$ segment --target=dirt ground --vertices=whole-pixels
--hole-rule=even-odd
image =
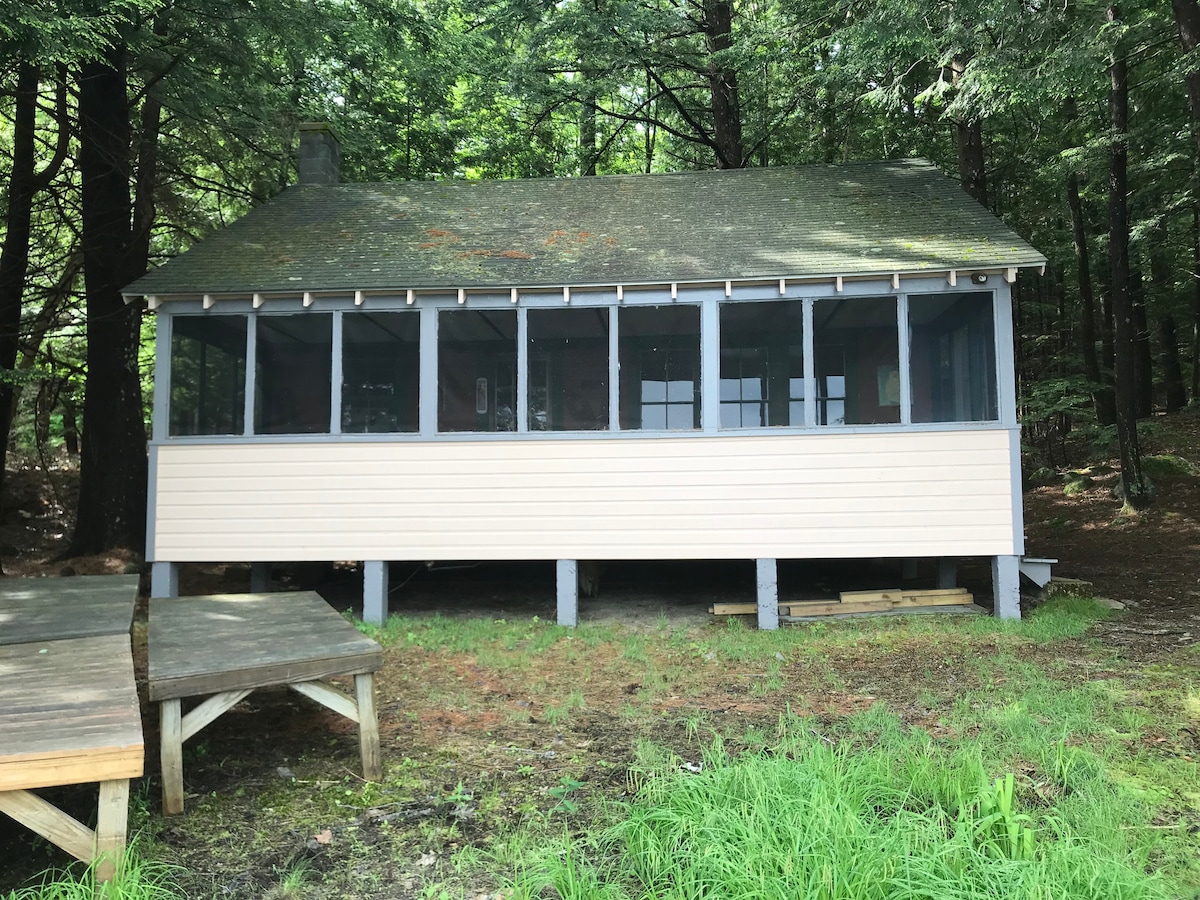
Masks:
[[[185,760],[188,814],[168,821],[158,816],[157,714],[144,699],[145,602],[140,603],[134,637],[146,728],[147,774],[135,791],[133,823],[152,837],[154,854],[187,866],[189,895],[231,898],[282,896],[287,873],[297,871],[325,887],[310,896],[417,897],[436,877],[450,876],[465,847],[495,852],[499,838],[518,823],[549,820],[564,798],[579,806],[629,796],[646,770],[645,741],[694,754],[697,722],[746,743],[757,728],[768,734],[783,707],[822,715],[845,716],[885,699],[908,723],[937,732],[937,716],[913,683],[934,683],[949,696],[976,677],[971,661],[981,647],[944,642],[932,658],[926,651],[864,654],[850,640],[829,657],[742,669],[695,652],[696,635],[711,637],[729,626],[707,614],[712,601],[753,600],[754,566],[741,560],[684,564],[607,564],[601,574],[601,597],[580,602],[581,622],[599,627],[578,638],[554,636],[554,652],[536,656],[542,633],[522,623],[554,619],[553,564],[393,565],[391,613],[486,623],[535,655],[532,668],[505,654],[505,647],[425,646],[411,634],[386,653],[377,689],[387,780],[377,792],[360,784],[354,726],[287,691],[258,691],[190,743]],[[1096,593],[1126,605],[1126,614],[1095,626],[1094,635],[1112,650],[1113,670],[1152,664],[1196,643],[1200,626],[1200,476],[1162,478],[1152,510],[1125,516],[1112,494],[1113,460],[1094,467],[1089,489],[1066,497],[1060,480],[1024,494],[1028,554],[1059,558],[1056,573],[1093,582]],[[10,475],[0,532],[0,554],[6,575],[68,575],[137,570],[141,560],[129,554],[55,561],[69,526],[71,467],[63,466],[46,477],[32,466]],[[780,563],[782,601],[901,583],[898,563]],[[0,892],[63,860],[55,849],[0,815]],[[360,575],[350,566],[279,567],[273,574],[274,589],[318,589],[335,607],[351,607],[360,594]],[[1200,464],[1200,414],[1183,414],[1156,422],[1144,441],[1146,453],[1173,453]],[[184,594],[246,590],[250,579],[246,566],[185,566],[180,580]],[[960,581],[990,606],[990,579],[985,559],[963,564]],[[86,820],[95,795],[73,787],[50,793],[67,809]],[[1065,642],[1055,645],[1056,665],[1084,665],[1097,678],[1096,661]],[[933,585],[934,562],[923,561],[914,584]]]

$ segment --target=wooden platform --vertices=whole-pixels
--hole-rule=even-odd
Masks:
[[[143,775],[144,747],[129,637],[124,634],[0,645],[0,810],[83,861],[97,861],[96,876],[102,881],[112,876],[125,847],[129,780]],[[29,791],[38,787],[99,782],[99,813],[94,831]]]
[[[0,645],[129,633],[140,580],[138,575],[106,575],[63,578],[0,578]]]
[[[149,610],[148,681],[150,699],[161,703],[164,812],[171,815],[183,811],[182,743],[238,703],[256,688],[284,684],[358,723],[365,778],[378,781],[381,773],[372,673],[382,665],[382,650],[312,592],[233,594],[152,600]],[[354,675],[354,698],[322,682],[327,677]],[[180,698],[211,695],[184,716]]]

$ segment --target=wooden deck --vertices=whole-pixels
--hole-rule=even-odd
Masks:
[[[89,637],[100,635],[129,634],[140,578],[136,575],[114,575],[110,576],[82,576],[66,578],[24,578],[0,579],[0,645],[18,644],[39,641]]]
[[[283,684],[359,724],[360,746],[365,779],[379,780],[381,769],[372,673],[382,665],[382,650],[313,592],[219,595],[152,600],[149,610],[148,685],[150,700],[160,702],[164,813],[182,813],[184,804],[182,744],[258,688]],[[352,697],[322,682],[322,678],[354,675],[356,692]],[[210,695],[184,716],[181,698]]]
[[[129,634],[138,585],[138,576],[100,576],[90,577],[0,580],[0,810],[77,858],[94,864],[97,881],[113,877],[126,845],[129,781],[144,774],[144,745]],[[98,782],[100,796],[94,831],[31,791],[38,788]]]

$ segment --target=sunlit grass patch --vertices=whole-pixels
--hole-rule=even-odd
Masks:
[[[181,900],[185,895],[175,882],[180,871],[176,866],[144,857],[141,839],[134,838],[127,847],[117,874],[112,880],[101,884],[96,881],[94,866],[75,865],[68,869],[52,869],[44,872],[37,884],[0,895],[5,900]]]

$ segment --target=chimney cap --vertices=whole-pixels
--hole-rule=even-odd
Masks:
[[[335,126],[327,122],[300,122],[297,129],[302,133],[308,132],[323,133],[327,133],[340,143],[341,137]]]

